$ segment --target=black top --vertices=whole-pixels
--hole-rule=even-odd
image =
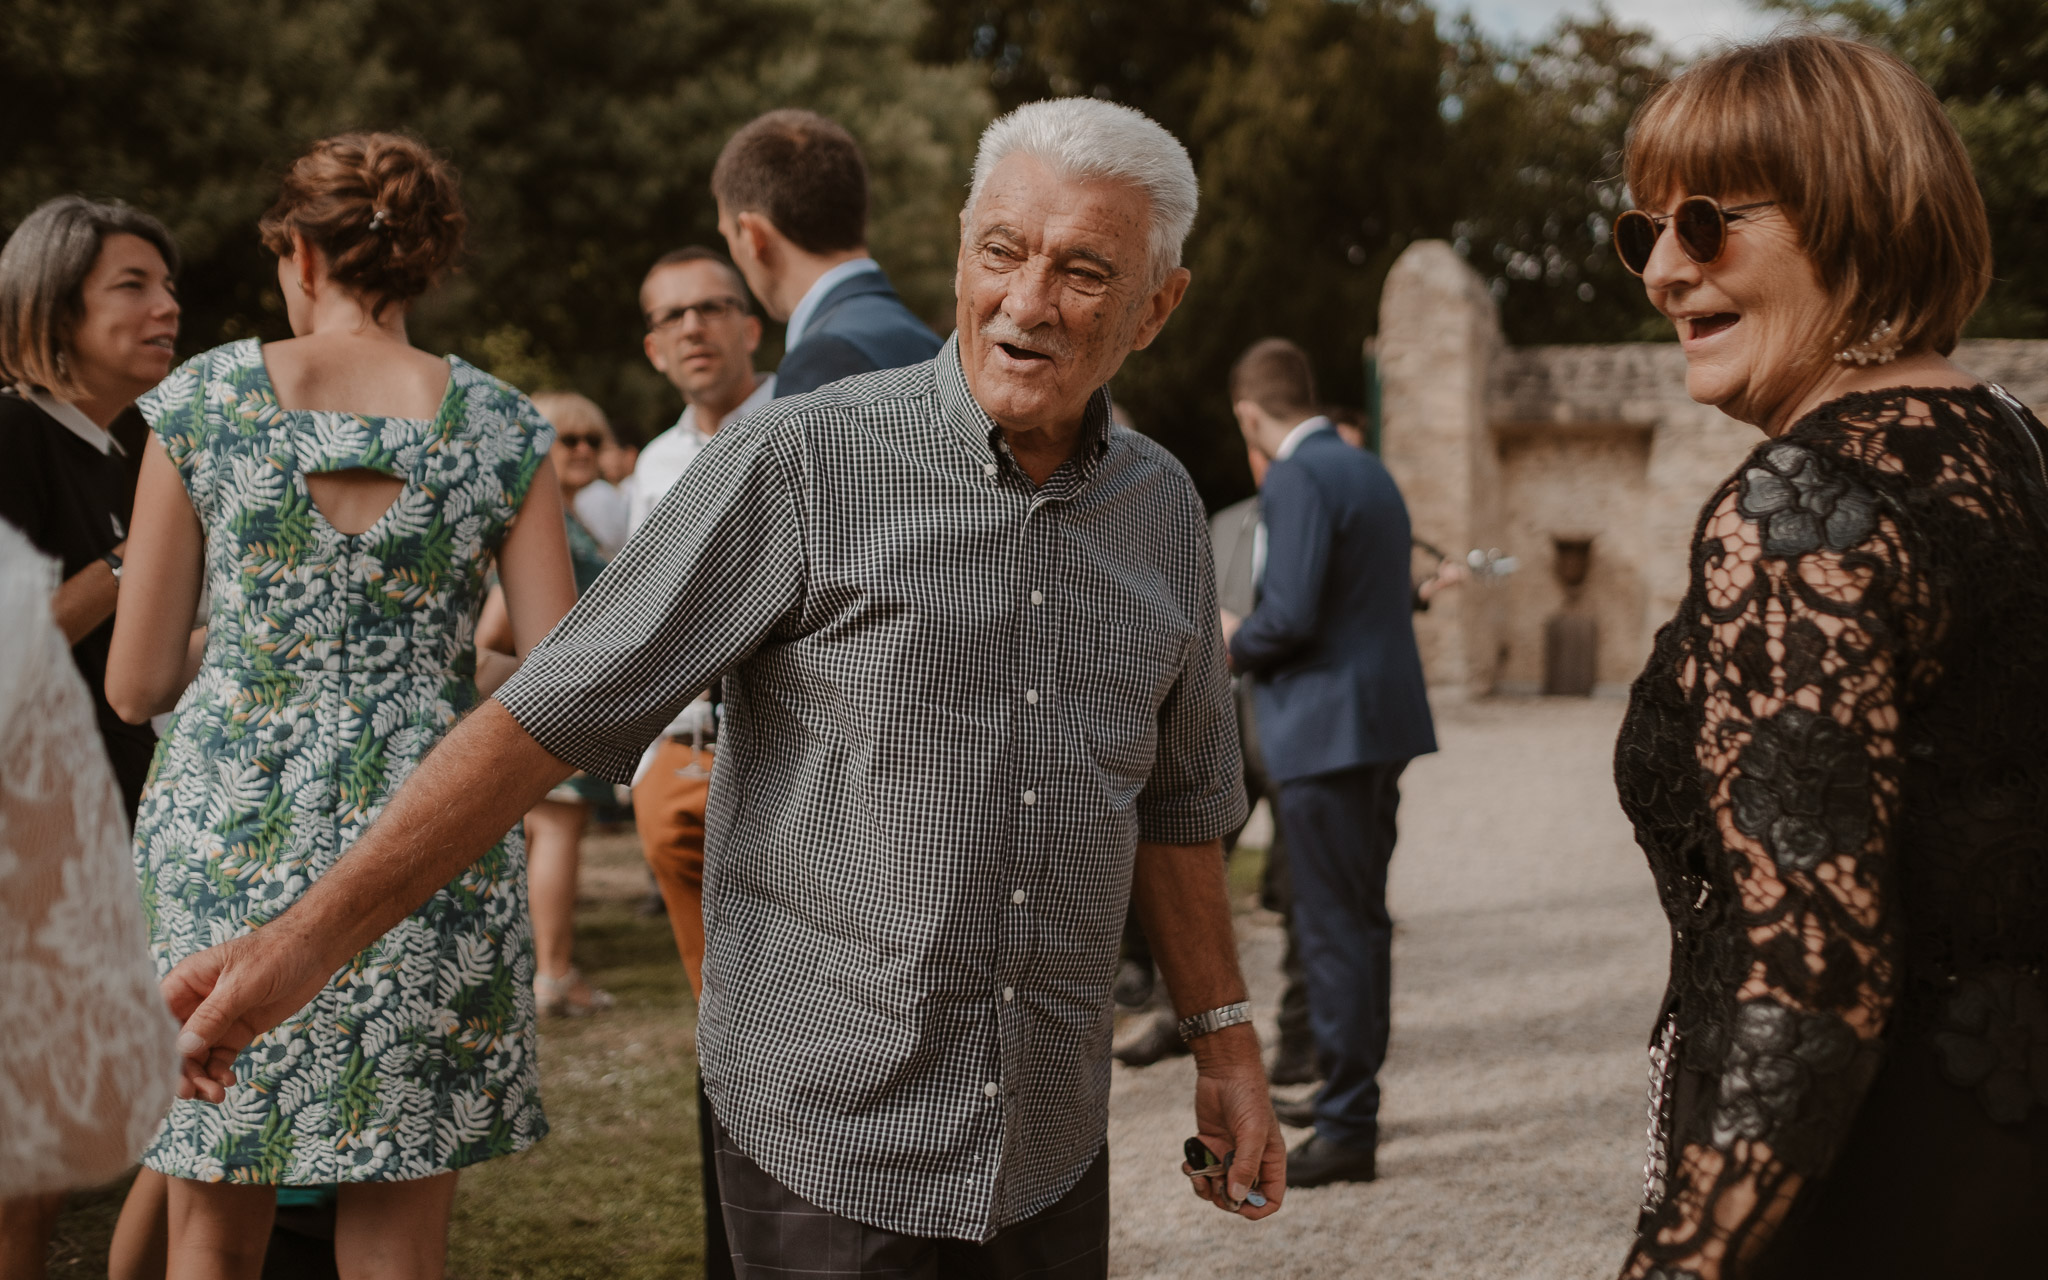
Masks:
[[[0,517],[17,526],[39,550],[61,561],[63,576],[69,578],[114,548],[125,536],[132,505],[135,471],[128,457],[112,452],[105,454],[11,389],[0,390],[0,457],[7,459],[0,471]],[[125,725],[106,702],[104,680],[113,625],[111,617],[72,647],[73,657],[95,699],[99,726],[132,822],[153,752],[156,737],[150,727]]]
[[[1663,1099],[1652,1150],[1668,1152],[1668,1177],[1647,1196],[1630,1277],[2041,1275],[2041,1225],[2048,1222],[2048,571],[2048,492],[2023,429],[2048,450],[2048,435],[2030,415],[2018,427],[1982,388],[1865,393],[1833,401],[1756,450],[1706,504],[1692,549],[1690,590],[1634,688],[1617,755],[1617,781],[1673,929],[1672,975],[1656,1042],[1674,1045],[1652,1097]]]

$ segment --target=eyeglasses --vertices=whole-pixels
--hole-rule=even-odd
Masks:
[[[585,447],[595,450],[602,450],[605,440],[601,433],[558,433],[557,442],[564,450]]]
[[[647,330],[651,333],[661,332],[684,322],[693,310],[707,324],[745,311],[745,303],[737,297],[721,296],[651,314],[646,317]]]
[[[1724,208],[1708,196],[1691,196],[1680,202],[1674,213],[1661,218],[1633,208],[1616,217],[1612,235],[1617,253],[1626,268],[1639,277],[1644,274],[1667,222],[1675,228],[1680,248],[1691,261],[1702,266],[1716,261],[1725,248],[1728,223],[1740,221],[1753,211],[1772,206],[1776,201],[1765,201]]]

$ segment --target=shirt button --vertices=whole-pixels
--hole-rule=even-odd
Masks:
[[[1003,998],[1006,1002],[1010,1002],[1014,1001],[1015,995],[1014,988],[1007,986],[1003,988]]]
[[[1036,690],[1026,690],[1025,699],[1028,705],[1036,705],[1039,701],[1039,696]]]
[[[994,1098],[998,1096],[1000,1092],[1000,1088],[997,1082],[987,1082],[983,1087],[983,1093],[990,1098]]]
[[[1026,900],[1026,892],[1020,888],[1013,891],[1011,897],[1011,901],[1015,904],[1023,904]]]
[[[1030,602],[1035,606],[1042,605],[1044,601],[1044,596],[1041,590],[1034,589],[1030,593]]]
[[[1037,797],[1034,790],[1025,790],[1021,795],[1022,803],[1027,807],[1036,805]]]
[[[983,465],[984,474],[988,476],[993,476],[997,474],[999,468],[997,464],[993,462],[988,462]]]

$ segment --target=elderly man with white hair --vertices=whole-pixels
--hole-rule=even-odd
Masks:
[[[1203,509],[1186,474],[1161,447],[1111,423],[1107,381],[1166,324],[1190,282],[1178,258],[1196,209],[1196,178],[1180,143],[1139,112],[1091,99],[1026,105],[988,127],[976,163],[957,263],[957,332],[932,362],[847,379],[774,405],[720,433],[596,584],[513,679],[426,759],[364,839],[296,905],[260,930],[186,961],[165,982],[184,1027],[185,1091],[218,1100],[233,1090],[235,1052],[304,1004],[338,968],[466,866],[572,769],[622,780],[675,712],[722,674],[728,710],[711,790],[704,907],[708,940],[698,1049],[717,1125],[724,1214],[739,1275],[1100,1276],[1106,1274],[1110,988],[1126,903],[1133,895],[1198,1062],[1194,1129],[1228,1171],[1192,1178],[1197,1194],[1249,1219],[1273,1213],[1284,1195],[1285,1166],[1235,953],[1218,840],[1242,821],[1245,800]]]

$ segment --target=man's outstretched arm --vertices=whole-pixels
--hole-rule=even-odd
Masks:
[[[257,1036],[292,1016],[314,998],[337,970],[406,917],[496,843],[537,801],[574,770],[547,751],[497,701],[485,701],[432,751],[390,801],[367,833],[287,911],[250,933],[187,958],[162,981],[165,999],[184,1026],[177,1045],[183,1061],[180,1097],[220,1102],[233,1081],[234,1058]]]

